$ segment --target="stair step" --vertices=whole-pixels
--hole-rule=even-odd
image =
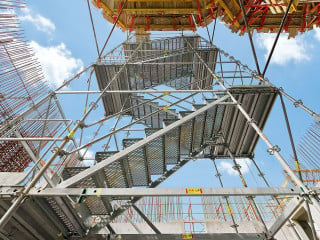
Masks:
[[[163,122],[164,126],[168,126],[173,123],[177,121],[179,119],[164,119]]]
[[[128,155],[128,164],[132,181],[133,186],[148,186],[151,181],[149,172],[149,167],[146,162],[145,148],[141,147],[136,150]],[[124,148],[128,147],[142,139],[136,138],[138,139],[125,139],[123,140],[123,144]]]
[[[163,174],[166,168],[165,163],[164,141],[164,137],[160,137],[155,140],[152,141],[146,145],[146,153],[147,161],[149,165],[151,175],[156,175]],[[149,136],[156,132],[160,130],[159,128],[157,129],[153,129],[149,128],[145,130],[146,134],[146,136]]]
[[[189,156],[191,152],[192,148],[193,129],[193,125],[194,119],[192,119],[187,122],[181,125],[180,138],[180,155],[182,155],[184,157]],[[192,111],[183,111],[179,114],[183,117],[184,117],[194,112]]]
[[[206,142],[210,141],[212,137],[213,130],[214,124],[215,115],[216,115],[217,106],[215,106],[206,111],[206,118],[204,128],[204,132],[202,144],[206,144]]]
[[[107,209],[108,203],[103,201],[101,199],[94,196],[90,196],[85,198],[84,203],[85,205],[92,215],[104,215],[110,213]],[[103,176],[101,176],[102,172],[99,172],[93,176],[87,178],[76,184],[77,187],[82,188],[101,188],[105,187],[104,185]],[[66,179],[75,175],[89,168],[90,167],[66,167],[63,172],[62,175],[63,179]],[[100,182],[99,179],[103,179]],[[111,210],[111,207],[108,208]]]
[[[158,111],[166,107],[167,106],[160,106],[158,102],[149,102],[136,108],[132,111],[133,116],[137,119],[144,117],[150,114],[151,113]],[[177,118],[177,117],[163,110],[151,116],[146,118],[144,121],[146,124],[152,128],[161,128],[163,119],[170,118]],[[136,96],[131,99],[133,107],[134,106],[136,106],[142,103],[142,101],[149,101],[140,96]],[[176,113],[176,109],[170,109],[171,112]]]
[[[123,158],[123,159],[114,162],[108,165],[104,168],[104,172],[106,183],[107,181],[107,186],[111,188],[127,188],[131,186],[132,186],[132,184],[131,179],[125,175],[127,171],[126,172],[125,164],[127,164],[127,158]],[[109,151],[107,152],[97,152],[96,155],[96,161],[99,162],[117,153],[117,151]],[[128,176],[131,174],[127,173]]]
[[[207,105],[205,104],[193,104],[192,107],[193,107],[193,111],[195,111]]]
[[[166,134],[165,133],[164,139],[165,159],[167,165],[170,164],[177,164],[180,159],[180,146],[179,141],[180,143],[180,128],[178,127],[171,131]],[[168,119],[164,121],[167,122],[172,122],[166,124],[168,125],[176,121],[177,120],[172,119]]]
[[[76,175],[81,172],[89,168],[90,167],[65,167],[62,173],[62,178],[65,180]],[[88,177],[88,178],[76,184],[77,187],[96,187],[94,180],[93,181],[92,177]]]
[[[193,125],[192,143],[192,153],[197,152],[199,152],[203,142],[204,130],[205,125],[207,125],[208,124],[206,116],[206,112],[200,114],[194,118],[194,123],[193,121],[194,127]]]

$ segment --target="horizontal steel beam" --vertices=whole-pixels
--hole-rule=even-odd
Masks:
[[[104,91],[104,93],[142,93],[146,94],[153,93],[163,93],[167,95],[173,93],[193,93],[200,92],[198,93],[209,92],[213,92],[222,93],[226,91],[224,90],[214,90],[202,89],[200,90],[116,90]],[[100,94],[103,92],[101,91],[57,91],[56,94]]]
[[[188,239],[199,240],[213,240],[211,239],[218,240],[241,240],[262,239],[266,239],[264,234],[262,233],[205,233],[201,234],[197,233],[199,234],[123,234],[119,235],[111,236],[110,240],[115,240],[119,239],[126,240],[169,240],[167,239],[174,240]]]
[[[278,195],[287,196],[299,196],[301,192],[300,188],[266,187],[261,188],[255,187],[250,188],[136,188],[68,188],[48,188],[41,190],[34,188],[30,191],[29,195],[42,197],[49,196],[95,196],[102,197],[100,196],[119,197],[132,197],[155,196],[280,196]],[[82,190],[86,189],[86,191]]]

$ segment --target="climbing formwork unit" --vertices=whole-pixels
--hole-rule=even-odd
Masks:
[[[138,34],[119,45],[67,81],[61,86],[47,95],[32,98],[32,106],[16,112],[2,121],[0,142],[4,145],[15,144],[28,159],[14,153],[14,157],[22,167],[18,169],[4,168],[0,174],[0,238],[7,239],[200,239],[314,239],[318,231],[320,210],[318,181],[319,163],[315,158],[320,140],[318,121],[314,123],[298,146],[299,160],[294,150],[294,159],[284,159],[276,142],[272,144],[263,131],[276,100],[280,97],[285,114],[284,97],[319,121],[320,116],[257,73],[205,39],[195,34],[156,39],[147,34]],[[192,186],[186,188],[176,187],[184,180],[183,176],[175,178],[175,173],[188,165],[203,159],[209,160],[216,180],[210,187]],[[259,141],[267,145],[266,152],[274,156],[273,162],[279,165],[279,172],[285,174],[285,182],[274,186],[269,183],[270,176],[264,174],[262,165],[254,158]],[[62,95],[77,96],[74,106],[76,114],[67,119],[63,110]],[[220,163],[228,162],[237,181],[231,183],[223,174]],[[19,92],[10,96],[9,91],[1,96],[1,107],[11,99],[25,97]],[[206,1],[176,1],[175,8],[182,4],[197,4],[200,8]],[[85,90],[73,90],[72,86],[80,81]],[[80,117],[76,104],[81,105],[81,95],[85,99]],[[257,179],[255,184],[248,177],[246,167]],[[136,1],[128,1],[128,10],[139,5]],[[174,179],[178,184],[165,185],[169,179]],[[98,6],[105,6],[107,1],[95,1]],[[91,159],[87,159],[86,152],[95,152]],[[0,41],[4,50],[10,42]],[[6,62],[14,55],[7,52]],[[312,155],[306,149],[315,149]],[[203,13],[198,9],[200,21]],[[287,120],[288,132],[292,134]],[[38,122],[43,124],[30,127]],[[112,18],[119,20],[119,15]]]
[[[320,8],[320,2],[317,0],[310,1],[298,0],[291,1],[287,0],[256,0],[246,1],[232,0],[228,1],[224,0],[197,0],[193,1],[189,0],[180,0],[176,1],[160,0],[145,1],[137,0],[120,1],[100,0],[92,0],[92,3],[101,10],[103,17],[108,21],[114,23],[118,17],[117,25],[124,30],[132,31],[133,30],[139,33],[146,31],[184,31],[191,30],[195,31],[199,27],[205,27],[218,18],[228,26],[232,32],[236,32],[243,35],[249,28],[258,32],[278,32],[280,28],[281,31],[289,33],[290,38],[299,34],[311,30],[315,26],[319,26],[320,22],[319,14]],[[284,21],[284,28],[281,30],[280,23]],[[282,19],[286,13],[288,17],[284,20]],[[247,23],[246,22],[242,15],[246,15]],[[123,15],[121,13],[123,7]]]

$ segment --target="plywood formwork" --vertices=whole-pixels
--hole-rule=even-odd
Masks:
[[[174,1],[155,0],[151,1],[131,0],[127,1],[101,0],[92,0],[92,3],[98,8],[102,8],[102,13],[105,19],[110,22],[114,22],[123,6],[123,14],[119,16],[118,26],[124,30],[135,31],[139,33],[146,31],[161,31],[194,30],[198,27],[204,27],[209,24],[217,17],[228,26],[233,32],[244,33],[246,27],[238,0],[200,0],[192,1],[188,0]],[[273,0],[253,0],[243,2],[250,29],[259,32],[277,32],[285,12],[290,1],[284,0],[279,1]],[[293,37],[300,32],[305,32],[320,24],[319,19],[320,1],[303,1],[295,0],[290,8],[288,17],[283,31],[288,32],[290,37]]]

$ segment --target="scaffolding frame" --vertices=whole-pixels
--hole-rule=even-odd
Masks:
[[[55,136],[45,137],[8,136],[6,131],[1,137],[0,141],[18,141],[28,150],[28,142],[37,141],[53,142],[41,156],[35,156],[29,151],[32,158],[35,163],[25,176],[21,185],[1,187],[1,195],[14,200],[0,220],[0,229],[4,227],[27,197],[38,198],[51,197],[58,201],[80,203],[92,201],[93,207],[105,208],[104,216],[107,216],[104,223],[113,237],[115,233],[110,224],[130,208],[134,209],[159,236],[160,231],[136,205],[143,196],[216,196],[223,197],[227,200],[226,208],[233,220],[234,234],[215,233],[218,239],[229,239],[231,235],[236,239],[258,239],[273,238],[295,211],[306,201],[312,201],[316,210],[320,212],[320,207],[318,199],[319,189],[307,187],[290,167],[280,153],[277,145],[272,144],[262,131],[263,127],[276,95],[282,94],[296,106],[301,108],[319,121],[320,116],[289,95],[282,89],[277,88],[266,79],[199,36],[182,36],[173,38],[164,38],[157,40],[144,39],[140,42],[127,41],[114,49],[96,62],[83,70],[31,107],[1,126],[0,131],[11,125],[15,130],[19,125],[29,121],[60,121],[67,126]],[[297,185],[297,188],[250,188],[245,184],[245,188],[225,189],[221,181],[221,189],[196,189],[190,188],[191,194],[185,189],[153,189],[194,158],[229,158],[233,159],[235,168],[239,173],[241,180],[245,182],[235,158],[250,157],[251,152],[242,156],[241,151],[235,156],[227,142],[218,140],[224,137],[220,130],[204,142],[205,126],[201,127],[202,136],[200,140],[195,140],[195,125],[211,114],[209,110],[220,108],[236,109],[254,131],[251,149],[255,148],[258,136],[268,147],[268,152],[275,156],[286,172]],[[135,179],[134,172],[135,168],[127,158],[134,159],[134,154],[147,155],[152,143],[162,144],[172,133],[185,131],[190,124],[192,130],[183,134],[190,136],[190,143],[179,135],[178,143],[190,144],[190,151],[180,146],[177,160],[173,161],[168,155],[164,158],[174,166],[170,169],[166,168],[167,162],[154,169],[144,156],[144,168],[146,179],[141,180],[141,172],[137,170]],[[264,226],[264,231],[254,234],[238,232],[228,198],[235,196],[249,196],[248,201],[252,203],[253,209]],[[95,71],[99,82],[99,67],[115,71],[104,87],[100,81],[99,90],[75,91],[68,90],[64,91],[63,88],[85,74]],[[90,105],[86,101],[84,113],[77,122],[66,118],[59,101],[58,96],[72,94],[89,96],[98,95]],[[272,196],[275,203],[281,194],[291,199],[285,208],[279,202],[274,205],[281,210],[281,214],[271,227],[267,227],[253,198],[262,195]],[[240,100],[248,94],[254,94],[244,87],[248,86],[263,90],[262,95],[272,94],[269,101],[270,107],[263,115],[259,123],[245,107],[245,103]],[[53,100],[58,106],[62,119],[50,119],[24,118],[48,101]],[[105,149],[112,147],[113,153],[102,152],[101,156],[96,155],[95,159],[97,163],[88,168],[80,164],[84,156],[81,152],[103,141],[107,141]],[[126,187],[143,186],[147,189],[114,187],[120,182],[104,181],[104,174],[111,174],[112,169],[107,167],[120,163]],[[50,175],[48,170],[55,164],[57,158],[64,158],[78,155],[78,165],[71,165],[72,169],[62,164]],[[93,138],[78,146],[74,136],[88,128],[98,127]],[[106,116],[98,121],[86,122],[89,114],[93,112],[102,101]],[[122,143],[123,150],[119,150],[122,144],[116,139],[124,139],[124,133],[145,131],[146,127],[150,128],[144,138],[128,139]],[[107,133],[98,136],[104,122],[117,119]],[[84,236],[83,223],[77,223],[78,219],[69,215],[73,224],[78,226],[76,231],[80,236]],[[128,115],[132,117],[129,122],[119,126],[120,119]],[[111,204],[113,200],[124,199],[117,208]],[[158,82],[152,83],[152,71],[158,75]],[[208,232],[208,236],[193,234],[193,238],[202,237],[213,237]],[[152,89],[159,85],[168,85],[165,89]],[[75,209],[85,214],[84,205]],[[225,148],[223,154],[217,155],[218,148]],[[73,141],[76,146],[71,149],[66,146]],[[118,180],[120,174],[115,171],[113,177]],[[155,181],[150,178],[151,174],[159,176]],[[106,101],[105,97],[111,97],[115,103]],[[124,239],[135,239],[129,233]],[[181,239],[181,233],[170,237]],[[166,234],[161,234],[158,239],[166,239]],[[114,107],[115,111],[107,111],[109,107]],[[69,175],[64,179],[63,173],[67,174],[70,169]],[[178,56],[186,56],[184,58],[177,61]],[[76,125],[70,130],[72,121]],[[148,234],[142,234],[144,238],[148,239]],[[167,105],[156,103],[161,100]],[[60,141],[58,148],[53,145]],[[216,167],[218,178],[221,175]],[[129,80],[129,87],[124,80]],[[183,111],[184,107],[190,111]]]

